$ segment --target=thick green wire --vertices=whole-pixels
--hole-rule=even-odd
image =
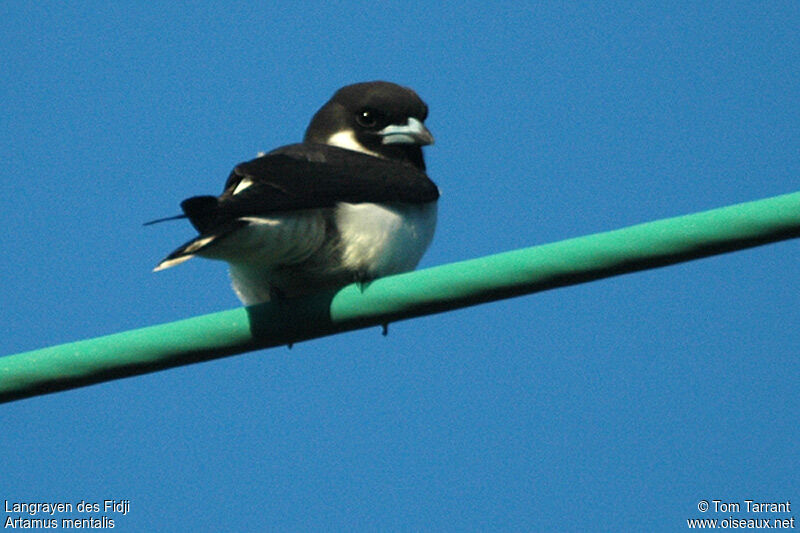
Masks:
[[[101,337],[0,357],[0,402],[4,402],[254,350],[448,310],[718,254],[800,236],[800,192],[654,222],[379,279],[365,286],[350,285],[338,291],[306,298],[235,309]]]

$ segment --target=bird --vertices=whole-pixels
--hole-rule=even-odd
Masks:
[[[356,282],[363,288],[374,279],[415,269],[432,240],[436,228],[439,187],[427,176],[422,147],[435,142],[425,123],[429,108],[413,89],[383,80],[343,86],[313,115],[301,143],[283,146],[234,167],[220,195],[193,196],[181,202],[182,214],[148,223],[187,218],[199,235],[171,252],[153,270],[161,271],[196,257],[227,261],[234,292],[245,306],[289,298],[294,298]]]

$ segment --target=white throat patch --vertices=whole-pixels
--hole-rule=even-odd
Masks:
[[[370,150],[361,144],[357,139],[353,130],[343,130],[332,135],[327,139],[326,144],[370,155],[376,157],[383,157],[378,153]]]

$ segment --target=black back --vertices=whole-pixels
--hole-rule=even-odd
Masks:
[[[276,212],[331,207],[340,202],[355,203],[365,202],[419,204],[435,201],[439,196],[438,188],[423,171],[409,162],[380,158],[323,144],[303,143],[279,148],[266,155],[236,166],[227,180],[223,194],[219,197],[205,196],[189,198],[180,204],[185,214],[202,234],[242,217],[268,215]],[[244,180],[252,183],[234,195]]]

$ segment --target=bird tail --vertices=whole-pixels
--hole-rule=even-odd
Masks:
[[[214,227],[219,225],[219,201],[217,197],[213,196],[195,196],[187,199],[180,203],[185,216],[197,230],[201,234],[207,233]]]
[[[249,224],[247,220],[238,219],[230,222],[214,229],[213,233],[202,234],[182,245],[168,255],[154,268],[154,272],[160,271],[180,264],[190,259],[196,255],[201,255],[208,258],[219,258],[211,249],[212,247],[231,233]]]
[[[223,236],[238,228],[242,224],[219,224],[217,207],[218,209],[219,202],[215,196],[196,196],[183,201],[181,205],[184,214],[152,221],[146,224],[147,225],[169,220],[188,218],[200,235],[176,249],[166,257],[154,268],[154,272],[166,269],[184,262],[195,256]]]
[[[193,257],[204,248],[214,242],[221,235],[216,234],[212,235],[201,235],[179,247],[163,259],[153,270],[153,272],[161,271],[187,261]]]
[[[215,222],[216,214],[216,209],[219,203],[217,197],[211,196],[199,196],[186,199],[181,203],[181,207],[184,213],[179,215],[171,216],[157,219],[146,222],[142,225],[147,226],[170,221],[188,218],[194,227],[201,233]]]

